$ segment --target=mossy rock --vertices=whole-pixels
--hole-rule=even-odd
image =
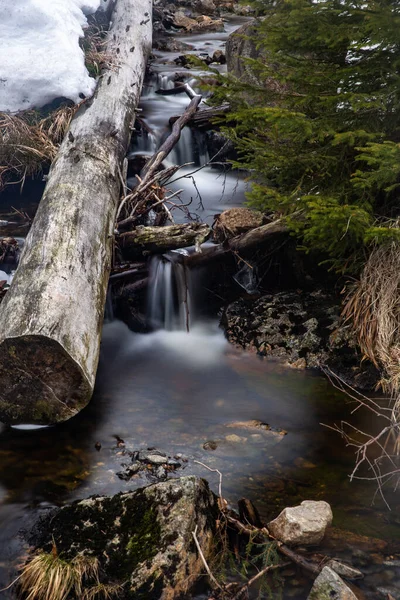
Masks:
[[[202,569],[202,564],[195,547],[192,533],[197,525],[197,536],[206,558],[211,555],[218,511],[216,498],[204,480],[193,477],[184,477],[152,485],[135,491],[118,494],[112,497],[94,496],[59,509],[46,516],[36,527],[29,540],[36,549],[51,552],[55,544],[59,556],[66,560],[71,560],[78,555],[96,557],[100,564],[102,584],[123,584],[123,592],[118,595],[119,599],[130,600],[170,600],[184,597],[195,582]]]
[[[216,216],[213,226],[213,238],[215,242],[222,243],[226,240],[246,232],[252,229],[259,227],[263,224],[263,214],[257,211],[242,207],[235,207],[227,210]]]

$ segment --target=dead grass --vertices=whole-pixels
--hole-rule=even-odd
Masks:
[[[85,55],[85,64],[91,76],[98,77],[103,69],[109,69],[113,68],[115,58],[111,54],[107,52],[106,48],[107,42],[106,33],[103,28],[94,23],[86,29],[84,38],[82,38],[81,45]]]
[[[108,584],[98,583],[85,590],[82,599],[85,600],[112,600],[119,597],[123,589],[122,585],[114,584]]]
[[[384,375],[381,382],[383,390],[394,397],[393,418],[395,422],[399,422],[400,418],[400,243],[392,242],[386,245],[376,247],[372,252],[365,266],[359,281],[350,294],[347,299],[343,314],[347,322],[351,324],[357,335],[363,353],[378,367],[384,370]]]
[[[95,582],[95,586],[99,585],[99,565],[97,559],[79,555],[70,561],[64,560],[58,556],[57,552],[48,553],[42,552],[34,557],[24,568],[19,579],[19,586],[20,596],[27,600],[66,600],[72,592],[76,598],[82,598],[82,587],[84,582]]]
[[[37,176],[51,164],[76,112],[80,105],[71,107],[63,106],[52,112],[47,117],[43,117],[40,112],[32,110],[13,115],[6,113],[0,113],[0,191],[9,182],[23,184],[27,176]],[[112,58],[105,48],[107,42],[105,32],[99,25],[92,24],[87,30],[82,41],[82,47],[85,54],[85,63],[91,75],[97,77],[104,68],[112,68]]]
[[[26,177],[40,174],[44,169],[50,165],[78,107],[63,106],[44,118],[37,111],[27,111],[18,115],[13,115],[6,113],[0,113],[0,190],[11,180],[23,183]]]

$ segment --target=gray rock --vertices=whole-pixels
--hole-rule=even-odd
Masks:
[[[357,569],[351,566],[341,562],[334,559],[331,559],[325,564],[333,570],[339,575],[346,578],[351,580],[356,579],[363,578],[363,573]]]
[[[296,368],[317,368],[321,365],[327,366],[351,386],[362,389],[374,389],[380,376],[378,370],[368,361],[364,361],[355,337],[348,328],[341,326],[340,317],[340,306],[335,295],[324,290],[317,290],[312,292],[284,291],[273,294],[268,294],[257,299],[239,299],[227,307],[221,324],[225,329],[228,340],[234,344],[262,355],[280,358]],[[298,280],[298,288],[302,289],[305,278]]]
[[[195,8],[200,14],[212,16],[216,13],[217,9],[215,4],[213,0],[197,0],[197,2],[195,2]]]
[[[327,526],[331,525],[332,521],[332,513],[330,505],[323,501],[306,501],[302,502],[300,506],[285,508],[276,519],[272,521],[268,524],[268,528],[271,534],[277,539],[288,545],[317,545],[322,541]]]
[[[315,581],[307,600],[357,600],[357,596],[353,592],[344,582],[337,573],[327,566],[323,569]]]
[[[165,456],[160,455],[156,454],[149,454],[145,455],[144,460],[152,464],[159,465],[166,464],[167,462],[167,457]]]
[[[61,508],[44,517],[28,540],[37,550],[51,554],[53,545],[66,562],[80,555],[98,558],[102,584],[114,583],[123,585],[118,595],[118,600],[172,600],[185,596],[203,570],[203,565],[194,545],[192,534],[197,525],[197,537],[207,561],[212,551],[216,520],[218,513],[217,497],[209,490],[206,481],[193,477],[185,477],[155,484],[132,492],[121,493],[111,497],[92,497]]]

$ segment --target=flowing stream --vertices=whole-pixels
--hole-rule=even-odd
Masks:
[[[183,456],[182,468],[168,476],[195,474],[207,478],[214,490],[218,491],[218,476],[193,461],[198,460],[223,473],[223,493],[233,507],[242,496],[252,499],[265,519],[273,518],[285,506],[297,504],[305,499],[324,499],[332,504],[335,526],[362,535],[400,541],[399,496],[388,488],[386,498],[392,510],[388,509],[369,481],[348,481],[354,464],[354,453],[336,433],[324,426],[351,419],[358,429],[372,431],[375,426],[373,415],[359,411],[351,417],[354,405],[322,376],[314,372],[290,370],[278,363],[236,350],[227,343],[216,319],[206,321],[198,318],[202,284],[185,271],[174,253],[152,260],[148,301],[148,317],[155,331],[148,334],[133,333],[122,322],[109,320],[104,326],[101,356],[95,393],[88,407],[72,420],[56,427],[0,427],[0,587],[7,586],[14,574],[22,547],[17,531],[29,527],[40,512],[92,494],[109,494],[146,485],[152,481],[151,476],[137,475],[126,481],[117,476],[125,461],[121,439],[130,450],[155,447],[171,456]],[[159,53],[153,69],[155,74],[143,96],[143,117],[156,135],[141,140],[130,152],[151,152],[172,115],[181,113],[187,102],[186,96],[158,96],[153,92],[159,84],[169,86],[176,69],[169,63],[174,55]],[[190,178],[176,182],[204,219],[227,207],[243,202],[244,182],[235,175],[221,176],[220,172],[208,167],[196,175],[196,188]],[[340,555],[362,565],[366,577],[360,585],[366,593],[380,589],[400,598],[400,562],[364,546],[360,549],[360,539],[350,536]],[[299,572],[289,568],[281,591],[273,592],[272,598],[305,600],[312,582]],[[170,160],[181,162],[207,162],[206,150],[188,129]],[[209,52],[224,45],[226,34],[183,38],[200,50],[204,47]],[[255,419],[271,425],[270,431],[249,429],[242,424]],[[241,23],[237,19],[228,22],[227,32]],[[4,598],[15,598],[12,589],[2,593]],[[195,598],[207,598],[201,590]]]

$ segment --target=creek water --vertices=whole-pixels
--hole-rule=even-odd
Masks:
[[[400,542],[399,495],[388,487],[386,497],[392,510],[388,509],[369,481],[349,481],[355,458],[354,453],[329,426],[347,419],[361,430],[374,431],[379,425],[371,413],[359,411],[351,415],[355,405],[317,372],[291,370],[278,363],[236,350],[227,343],[216,319],[205,321],[197,317],[196,306],[201,300],[201,281],[194,280],[170,257],[153,260],[148,304],[149,318],[155,329],[151,334],[134,334],[123,323],[110,320],[104,326],[101,356],[95,392],[89,406],[70,422],[46,428],[0,426],[0,588],[10,583],[24,547],[18,532],[29,527],[37,516],[51,507],[93,494],[110,494],[142,486],[152,481],[152,476],[135,475],[127,482],[116,476],[127,460],[123,449],[137,450],[155,447],[171,456],[183,454],[182,468],[168,476],[195,474],[206,478],[217,493],[219,477],[194,461],[199,461],[223,473],[223,493],[232,506],[243,496],[254,501],[264,519],[274,518],[284,506],[297,504],[305,499],[324,499],[332,504],[335,527],[353,532],[338,552],[340,556],[361,564],[366,576],[360,585],[368,598],[387,598],[387,592],[400,599],[400,572],[398,556],[388,557],[381,545],[368,544],[360,535]],[[174,56],[159,54],[153,68],[155,75],[142,101],[143,116],[155,132],[165,128],[171,114],[180,114],[188,99],[175,96],[163,97],[154,95],[154,87],[162,80],[168,86],[175,68],[166,63]],[[206,169],[201,176],[204,180],[202,216],[209,217],[231,203],[233,191],[235,204],[243,201],[244,184],[231,174],[231,189],[216,170]],[[288,569],[281,587],[273,588],[271,598],[305,600],[312,582],[294,569]],[[206,40],[213,46],[205,46],[206,36],[188,39],[198,50],[222,47],[227,34],[214,34]],[[184,135],[175,155],[190,163],[193,159],[193,140]],[[247,428],[244,422],[256,420],[272,425],[270,431]],[[12,588],[2,593],[4,598],[15,598]],[[185,197],[195,194],[189,179]],[[228,22],[227,30],[232,30],[238,23]],[[207,597],[200,591],[196,599]],[[131,152],[144,150],[137,145]]]

